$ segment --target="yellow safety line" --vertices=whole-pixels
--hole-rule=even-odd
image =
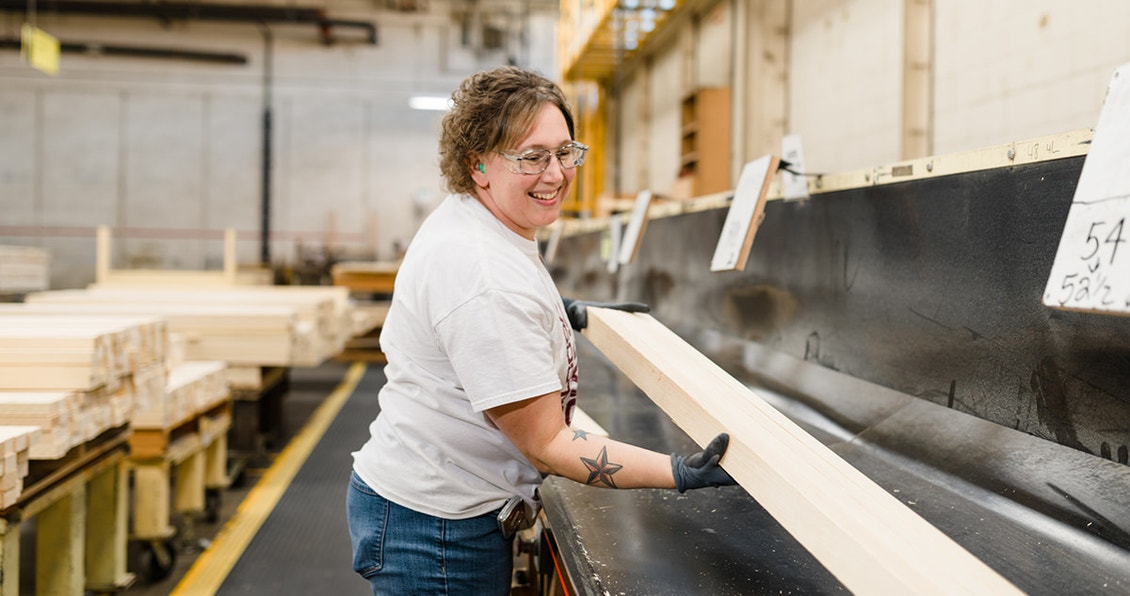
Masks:
[[[225,524],[212,543],[198,558],[169,596],[193,596],[214,594],[258,531],[316,445],[358,384],[366,369],[366,364],[358,362],[351,366],[342,382],[316,410],[302,429],[289,443],[240,505],[232,519]]]

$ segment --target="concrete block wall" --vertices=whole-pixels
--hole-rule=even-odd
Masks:
[[[1116,68],[1130,60],[1130,4],[1116,0],[1094,0],[1068,3],[1051,0],[977,2],[969,0],[954,2],[936,2],[936,152],[949,153],[1095,126],[1110,78]]]
[[[248,56],[244,65],[63,54],[60,73],[54,78],[30,69],[14,51],[0,52],[0,241],[42,247],[52,251],[52,287],[80,287],[94,280],[94,228],[102,223],[116,229],[114,268],[219,269],[222,261],[222,231],[230,226],[238,231],[237,253],[240,263],[259,262],[265,41],[258,27],[246,24],[118,19],[53,14],[41,10],[36,24],[62,40],[233,52]],[[554,49],[557,13],[544,3],[532,5],[499,0],[475,18],[507,29],[506,45],[498,50],[463,45],[458,10],[463,3],[432,1],[426,14],[403,14],[377,8],[372,2],[335,2],[326,7],[331,18],[370,21],[378,26],[379,46],[364,44],[355,30],[337,29],[335,45],[322,45],[315,25],[273,25],[271,253],[275,264],[294,262],[299,245],[332,247],[349,254],[388,259],[409,242],[416,226],[444,193],[437,165],[437,132],[441,113],[409,110],[407,98],[416,93],[448,95],[468,73],[514,60],[550,75],[556,72]],[[0,12],[0,31],[18,31],[25,15]]]
[[[680,55],[676,52],[665,52],[656,57],[649,82],[648,101],[647,110],[650,116],[650,126],[648,148],[646,158],[648,179],[652,180],[652,189],[659,193],[670,193],[676,180],[681,156],[682,128],[682,102],[684,95],[673,84],[681,78],[681,68]]]
[[[1126,35],[1130,4],[1113,0],[1067,3],[1054,0],[934,1],[934,154],[954,153],[1095,126],[1110,77],[1118,66],[1130,61],[1130,36]],[[901,114],[903,0],[820,1],[793,2],[789,79],[789,129],[802,135],[807,166],[813,171],[843,171],[898,161]]]
[[[1130,59],[1130,36],[1126,35],[1130,4],[1116,0],[1097,0],[1075,3],[1048,0],[934,1],[933,154],[953,153],[1094,127],[1113,70]],[[901,160],[904,0],[795,0],[789,4],[786,130],[802,136],[807,170],[814,172],[844,172]],[[735,12],[730,1],[704,7],[695,24],[700,34],[693,47],[691,80],[694,85],[727,85],[732,63],[732,50],[719,39],[741,40],[749,32],[730,35]],[[639,188],[665,189],[678,166],[668,155],[667,162],[653,161]],[[657,49],[649,67],[654,75],[673,53],[686,51],[672,42]],[[686,77],[664,75],[668,95],[685,92]],[[638,191],[628,183],[634,175],[625,175],[622,193]],[[652,138],[665,137],[655,127],[666,123],[650,122]],[[629,87],[648,77],[636,76],[627,83]],[[629,138],[636,134],[629,125],[623,134]]]
[[[897,160],[900,151],[903,0],[818,0],[793,2],[788,75],[788,131],[802,137],[806,169],[815,172],[833,172],[856,169]]]

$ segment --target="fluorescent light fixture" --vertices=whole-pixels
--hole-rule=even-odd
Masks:
[[[452,105],[451,98],[446,96],[430,95],[418,95],[410,97],[409,101],[409,105],[412,109],[421,110],[446,111],[451,109]]]

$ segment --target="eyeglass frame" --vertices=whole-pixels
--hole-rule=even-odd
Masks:
[[[541,175],[548,167],[555,156],[563,169],[572,169],[584,164],[589,147],[577,141],[573,141],[553,149],[531,149],[517,155],[499,151],[497,153],[514,165],[506,168],[514,174],[527,175]],[[522,172],[522,161],[530,159],[531,155],[546,151],[550,155],[541,170],[534,172]],[[573,165],[569,166],[562,160],[560,153],[566,148],[571,149],[581,149],[581,154]]]

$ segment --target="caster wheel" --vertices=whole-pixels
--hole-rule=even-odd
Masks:
[[[211,488],[205,490],[204,520],[208,523],[213,524],[218,522],[220,517],[220,511],[222,503],[222,489]]]
[[[140,557],[140,575],[149,582],[159,582],[169,577],[175,565],[176,559],[176,549],[171,540],[159,541],[154,540],[142,543]]]

